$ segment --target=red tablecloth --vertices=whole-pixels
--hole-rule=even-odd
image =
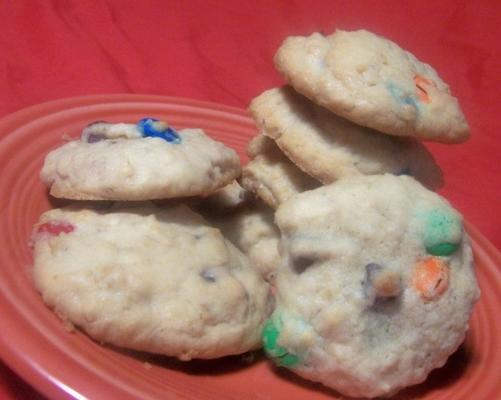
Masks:
[[[19,0],[0,3],[0,117],[30,105],[64,97],[102,93],[141,93],[180,96],[212,101],[245,108],[251,99],[265,89],[280,85],[283,81],[273,67],[272,56],[285,36],[320,31],[329,33],[338,28],[349,30],[365,28],[390,38],[436,68],[458,98],[472,127],[473,134],[470,142],[455,146],[429,144],[444,172],[446,184],[441,192],[500,249],[501,245],[500,163],[501,137],[497,130],[501,99],[501,7],[499,1],[473,1],[453,0],[436,2],[395,0],[389,1],[274,1],[264,0],[247,2],[138,0],[50,1]],[[42,398],[6,367],[0,363],[0,397],[8,399]]]

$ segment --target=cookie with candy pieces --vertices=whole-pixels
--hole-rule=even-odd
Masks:
[[[150,205],[129,208],[123,206],[105,209],[72,207],[47,211],[41,217],[33,232],[34,258],[33,278],[46,304],[65,320],[75,325],[97,341],[131,349],[173,356],[183,360],[195,358],[209,359],[241,353],[261,347],[260,333],[264,322],[272,310],[273,302],[269,286],[239,250],[223,237],[219,230],[209,226],[203,218],[184,206],[161,209]]]
[[[418,60],[415,56],[389,40],[365,30],[361,30],[349,32],[338,30],[327,37],[317,32],[307,37],[296,36],[287,38],[275,54],[275,65],[290,85],[316,103],[353,122],[391,135],[416,137],[420,139],[448,143],[459,143],[469,139],[470,129],[457,100],[451,93],[449,87],[431,66]]]
[[[148,117],[135,124],[97,122],[89,125],[83,130],[80,140],[71,141],[52,151],[46,156],[40,178],[50,189],[51,195],[62,198],[80,200],[108,200],[131,201],[184,197],[210,194],[234,180],[240,173],[240,162],[238,156],[234,150],[209,137],[200,129],[185,129],[177,131],[163,122]]]
[[[290,86],[267,90],[251,101],[249,109],[257,125],[265,135],[274,140],[283,153],[298,167],[309,175],[324,183],[329,183],[344,177],[387,173],[411,175],[429,187],[435,189],[442,185],[442,172],[425,146],[414,138],[400,138],[380,133],[348,121],[319,106],[295,91]]]
[[[424,381],[431,370],[442,366],[464,340],[473,306],[479,296],[470,242],[464,229],[461,216],[445,199],[426,189],[411,177],[386,174],[346,178],[320,188],[299,194],[282,204],[276,212],[276,222],[281,232],[281,249],[282,263],[276,275],[277,307],[262,333],[267,354],[277,364],[288,368],[306,379],[320,382],[350,397],[376,397],[390,395],[405,387]]]

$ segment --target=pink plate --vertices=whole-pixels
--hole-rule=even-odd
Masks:
[[[305,381],[286,371],[275,369],[258,354],[251,361],[249,357],[231,357],[220,360],[183,363],[170,358],[124,351],[98,345],[80,332],[68,333],[55,315],[45,307],[30,279],[31,257],[28,242],[32,226],[42,212],[51,207],[47,193],[38,178],[44,155],[62,142],[62,135],[77,137],[83,125],[95,120],[122,121],[135,121],[145,116],[164,118],[177,127],[201,127],[214,137],[237,149],[243,159],[245,144],[256,133],[254,124],[245,111],[221,105],[171,97],[138,95],[104,95],[68,99],[38,105],[13,114],[0,121],[0,165],[2,173],[0,183],[2,198],[0,205],[0,241],[3,245],[0,254],[0,356],[9,366],[46,396],[53,398],[179,399],[329,399],[340,398],[335,392]],[[467,225],[473,243],[477,265],[477,273],[483,294],[474,312],[467,341],[449,360],[445,367],[432,373],[425,383],[401,392],[395,399],[494,399],[501,394],[499,367],[501,363],[501,338],[499,332],[501,301],[501,255],[475,228]]]

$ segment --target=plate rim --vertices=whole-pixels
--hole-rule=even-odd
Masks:
[[[96,105],[110,103],[130,102],[159,103],[164,102],[179,105],[187,105],[202,108],[207,108],[234,113],[250,118],[250,116],[246,109],[239,107],[211,101],[180,96],[173,96],[152,94],[132,93],[107,93],[103,94],[95,94],[79,96],[73,96],[54,99],[28,106],[12,112],[0,117],[0,143],[7,136],[11,129],[10,126],[16,126],[16,122],[28,115],[35,114],[39,117],[48,115],[54,111],[58,111],[90,105]]]

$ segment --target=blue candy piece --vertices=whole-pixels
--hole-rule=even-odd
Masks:
[[[173,129],[169,127],[166,123],[153,118],[144,118],[137,122],[137,128],[141,133],[143,137],[157,137],[165,140],[170,143],[177,144],[181,143],[181,138],[177,132]]]
[[[403,89],[392,82],[387,84],[387,88],[390,93],[395,101],[401,104],[411,105],[419,113],[419,104],[416,100],[414,95],[410,95],[405,93]]]

